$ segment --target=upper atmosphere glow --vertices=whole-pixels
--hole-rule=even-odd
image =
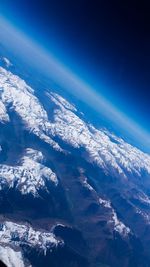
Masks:
[[[18,55],[21,58],[25,60],[30,64],[42,72],[55,81],[63,88],[67,90],[75,96],[79,98],[91,107],[97,112],[102,115],[108,120],[127,133],[138,142],[141,144],[143,143],[150,152],[150,136],[149,132],[144,129],[134,121],[127,116],[118,109],[103,96],[95,91],[91,86],[87,84],[83,81],[75,74],[50,53],[45,50],[32,40],[29,38],[22,32],[1,16],[0,17],[0,42],[4,44],[10,51],[10,49]]]

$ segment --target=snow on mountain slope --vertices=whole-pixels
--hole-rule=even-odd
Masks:
[[[8,246],[0,246],[0,260],[5,263],[7,267],[25,267],[24,261],[22,255],[23,254],[19,251],[16,251],[10,247]],[[29,267],[29,265],[27,266]]]
[[[8,68],[12,66],[13,66],[13,65],[9,59],[5,57],[0,57],[0,59],[4,64],[6,68]]]
[[[109,200],[105,200],[101,198],[99,198],[99,202],[101,206],[102,205],[105,208],[110,210],[111,212],[111,217],[108,221],[108,224],[113,224],[113,226],[114,230],[123,236],[127,236],[127,235],[132,232],[131,231],[129,227],[125,226],[125,224],[119,220],[117,215],[114,209],[112,208],[111,203]]]
[[[51,183],[55,186],[57,186],[58,182],[57,176],[56,175],[51,169],[47,167],[42,164],[43,158],[43,156],[41,152],[33,150],[34,149],[26,149],[26,150],[25,154],[21,160],[21,161],[20,165],[16,166],[2,165],[0,165],[0,190],[4,189],[4,187],[15,188],[19,190],[23,194],[28,194],[30,193],[34,195],[34,196],[38,196],[38,191],[41,189],[47,190],[46,183],[46,182],[50,182]]]
[[[98,130],[94,127],[86,123],[70,110],[62,105],[57,95],[51,94],[53,95],[49,95],[52,101],[58,104],[54,115],[54,123],[52,123],[51,128],[54,135],[59,136],[62,140],[76,148],[84,148],[88,154],[89,160],[95,163],[102,168],[108,173],[115,176],[124,175],[122,176],[126,177],[126,175],[135,174],[139,176],[141,175],[142,171],[144,171],[150,175],[150,156],[142,152],[138,149],[125,142],[121,139],[109,133],[107,133],[102,130]]]
[[[1,100],[0,102],[0,122],[8,122],[9,121],[9,117],[6,110],[5,106]]]
[[[88,179],[87,178],[84,174],[84,170],[80,168],[79,169],[81,175],[80,177],[80,181],[81,181],[83,186],[93,193],[94,193],[95,196],[97,200],[97,203],[105,209],[108,210],[108,219],[107,224],[110,225],[111,225],[112,229],[117,232],[123,237],[127,237],[131,232],[130,228],[125,225],[118,217],[117,214],[112,206],[111,201],[109,200],[104,199],[100,197],[99,196],[99,195],[92,186],[88,183]]]
[[[8,221],[4,222],[0,222],[0,244],[3,245],[11,245],[15,247],[18,250],[21,244],[21,246],[26,245],[33,248],[37,249],[45,254],[47,250],[58,246],[63,246],[64,242],[61,240],[56,239],[55,235],[54,234],[50,232],[46,232],[33,229],[32,227],[26,224],[20,224]]]
[[[62,97],[56,93],[50,93],[52,94],[47,93],[47,96],[51,98],[54,103],[59,106],[61,106],[62,109],[63,107],[69,110],[76,112],[77,110],[73,104],[71,104],[66,100]]]
[[[6,109],[9,105],[9,108],[13,110],[20,116],[24,123],[27,129],[39,137],[46,142],[53,146],[56,150],[61,150],[58,144],[51,139],[49,135],[50,135],[50,131],[49,130],[50,126],[46,112],[40,104],[38,100],[34,95],[34,90],[30,87],[21,79],[18,76],[14,75],[10,72],[5,70],[4,68],[0,67],[0,91],[1,99],[2,103],[6,106]],[[2,118],[3,116],[4,118],[4,111],[5,111],[5,116],[8,116],[6,112],[4,109]]]
[[[57,94],[52,93],[48,95],[52,102],[56,104],[56,108],[54,111],[54,116],[51,122],[48,120],[48,116],[40,101],[34,94],[34,90],[27,85],[23,80],[2,68],[0,68],[0,77],[1,99],[6,108],[9,106],[19,114],[27,129],[32,132],[46,142],[50,143],[56,150],[63,151],[59,144],[51,138],[57,136],[65,142],[76,148],[84,148],[87,153],[88,160],[96,164],[105,171],[105,173],[117,177],[121,176],[126,178],[135,175],[140,176],[144,172],[150,175],[150,156],[147,154],[142,152],[138,149],[125,142],[120,138],[118,138],[110,133],[103,130],[99,130],[83,121],[76,113],[76,108],[60,96]]]

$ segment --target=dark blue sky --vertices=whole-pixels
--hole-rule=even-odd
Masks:
[[[2,14],[9,17],[18,24],[25,31],[49,49],[83,78],[96,88],[100,88],[99,85],[103,84],[105,89],[105,95],[141,124],[150,131],[149,119],[150,109],[150,13],[150,9],[146,1],[139,4],[135,1],[106,1],[96,0],[92,1],[84,0],[69,1],[63,0],[48,1],[34,0],[6,0],[4,1],[0,0],[0,9]]]

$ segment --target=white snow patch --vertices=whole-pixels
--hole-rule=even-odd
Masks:
[[[43,159],[43,156],[41,152],[36,150],[31,149],[27,149],[25,154],[21,161],[21,165],[15,166],[4,165],[0,164],[0,189],[4,189],[4,186],[8,186],[10,188],[16,187],[22,194],[28,194],[30,193],[34,195],[34,196],[38,196],[38,192],[40,188],[41,189],[47,190],[46,183],[46,182],[50,182],[55,186],[59,185],[58,184],[58,180],[56,174],[49,168],[45,166],[41,163]]]
[[[47,232],[36,230],[35,230],[30,226],[26,224],[20,224],[8,221],[5,222],[0,224],[0,242],[1,244],[12,245],[19,249],[20,245],[25,245],[29,246],[33,248],[37,248],[39,251],[43,251],[44,255],[45,254],[47,250],[57,246],[60,245],[62,246],[65,243],[61,240],[58,240],[52,232]]]
[[[0,260],[5,263],[7,267],[25,267],[24,261],[22,255],[23,254],[19,251],[16,251],[11,248],[12,247],[6,246],[0,246]]]
[[[13,65],[8,58],[4,57],[2,57],[2,60],[7,68],[11,67]]]
[[[135,209],[136,213],[140,215],[144,220],[147,224],[150,224],[150,214],[145,212],[145,211],[140,210],[139,208],[135,207]]]
[[[111,210],[111,202],[109,200],[105,200],[101,198],[99,198],[99,203],[106,208],[110,208]]]
[[[76,107],[72,104],[71,104],[65,99],[61,96],[56,93],[54,93],[50,92],[52,93],[47,93],[47,96],[57,105],[61,107],[63,107],[72,111],[77,111]]]
[[[87,177],[83,176],[85,177],[82,177],[82,181],[84,186],[91,191],[94,191],[93,187],[88,183],[88,181]]]
[[[9,117],[7,113],[6,108],[2,101],[0,99],[0,122],[4,123],[2,122],[8,122],[9,121]]]

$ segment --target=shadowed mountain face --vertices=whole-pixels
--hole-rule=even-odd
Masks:
[[[7,267],[1,260],[0,262],[0,267]]]
[[[146,267],[150,266],[149,248],[150,234],[150,156],[127,143],[122,139],[106,130],[96,128],[87,122],[86,115],[82,113],[62,96],[51,90],[37,90],[29,86],[19,77],[1,66],[0,71],[0,144],[1,148],[0,167],[0,259],[9,267],[17,266],[24,267],[36,267],[47,266],[59,267]]]

